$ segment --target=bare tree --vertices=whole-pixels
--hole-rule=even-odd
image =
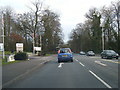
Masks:
[[[119,0],[116,2],[112,2],[112,6],[113,6],[116,20],[117,24],[118,34],[118,42],[117,40],[118,44],[118,50],[120,50],[120,1]],[[120,51],[119,52],[120,54]]]
[[[35,53],[34,49],[35,45],[35,37],[37,32],[39,28],[38,29],[38,24],[40,21],[40,17],[42,16],[40,16],[42,11],[42,7],[43,3],[38,0],[38,1],[31,3],[34,5],[35,9],[35,11],[33,10],[35,22],[32,24],[34,24],[33,35],[33,53]]]
[[[14,18],[14,11],[11,7],[7,6],[8,7],[1,7],[1,12],[0,12],[3,17],[4,25],[3,30],[4,28],[5,40],[5,49],[11,51],[9,50],[13,49],[10,42],[10,36],[11,32],[15,31],[15,24],[13,16]]]
[[[28,36],[32,38],[33,42],[33,53],[35,53],[34,48],[36,45],[38,37],[35,37],[39,35],[37,34],[41,34],[38,32],[40,32],[42,25],[41,23],[42,11],[43,2],[39,1],[41,0],[38,0],[34,2],[31,2],[33,6],[33,8],[29,7],[30,11],[31,12],[29,12],[19,15],[18,20],[19,26],[20,24],[20,29],[24,32],[26,40],[28,39],[27,38]],[[27,40],[26,42],[27,45]]]

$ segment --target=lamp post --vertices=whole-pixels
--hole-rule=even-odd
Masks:
[[[42,50],[42,37],[40,33],[40,42],[41,52]]]
[[[35,43],[35,36],[33,32],[33,54],[35,54],[35,49],[34,51]]]
[[[120,4],[119,2],[118,10],[117,17],[118,29],[118,50],[120,50]],[[120,51],[119,52],[120,54]]]
[[[42,51],[42,36],[44,33],[44,31],[40,31],[40,41],[41,53]]]
[[[2,17],[2,40],[3,44],[3,48],[2,52],[3,50],[2,54],[2,58],[5,59],[5,55],[4,46],[4,18],[5,14],[3,14]]]
[[[4,60],[5,56],[5,51],[4,47],[5,49],[4,45],[5,41],[4,43],[4,36],[5,38],[4,31],[4,18],[5,14],[3,14],[2,17],[2,29],[1,27],[2,31],[2,36],[1,34],[2,38],[3,48],[2,53],[2,57]]]
[[[104,27],[102,27],[102,50],[106,49],[105,48],[105,44],[104,41],[105,43],[104,36]]]
[[[102,31],[102,35],[101,33],[102,37],[101,35],[102,39],[102,50],[105,50],[105,34],[104,25],[103,21],[104,21],[101,17],[101,21],[102,23],[100,24]]]

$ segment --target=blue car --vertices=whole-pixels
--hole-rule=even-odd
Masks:
[[[62,62],[63,61],[69,61],[73,62],[73,56],[70,48],[61,48],[58,52],[58,63]]]

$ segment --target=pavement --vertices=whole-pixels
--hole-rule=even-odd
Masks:
[[[31,73],[33,71],[40,67],[49,61],[52,60],[53,55],[51,56],[38,56],[30,54],[29,55],[29,60],[16,63],[6,65],[2,66],[2,86],[3,88],[6,87],[10,84],[18,80],[26,75]],[[48,57],[49,59],[50,60],[47,59]]]

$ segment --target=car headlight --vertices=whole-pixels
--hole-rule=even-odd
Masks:
[[[119,54],[115,54],[118,56],[119,56]]]

